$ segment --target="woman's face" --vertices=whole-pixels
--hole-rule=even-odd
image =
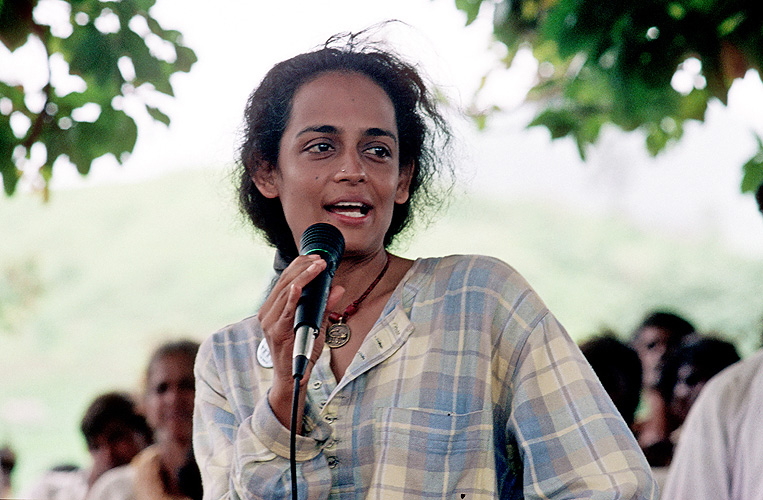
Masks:
[[[147,422],[154,432],[156,441],[161,442],[167,440],[185,441],[191,439],[195,388],[193,370],[193,357],[180,353],[166,355],[156,360],[151,367],[148,376],[145,400],[145,410]]]
[[[411,167],[399,165],[399,140],[393,104],[383,89],[367,77],[358,73],[327,72],[301,86],[294,95],[289,120],[280,142],[278,166],[274,169],[258,171],[254,180],[261,193],[268,198],[279,198],[296,243],[305,229],[316,222],[328,222],[340,229],[345,239],[346,255],[362,255],[383,249],[384,236],[390,224],[395,204],[407,202]]]

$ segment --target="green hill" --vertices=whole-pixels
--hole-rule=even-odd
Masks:
[[[201,339],[218,328],[253,313],[270,269],[272,254],[239,219],[231,200],[233,191],[222,172],[206,170],[178,173],[144,182],[55,192],[51,202],[43,205],[37,197],[22,194],[0,200],[0,443],[9,442],[20,455],[15,478],[17,493],[46,468],[64,462],[86,463],[86,451],[78,431],[79,418],[90,400],[101,391],[118,388],[139,390],[142,370],[150,351],[163,340],[185,336]],[[505,259],[528,279],[575,338],[580,340],[607,325],[626,335],[650,307],[672,307],[686,314],[704,331],[717,331],[734,340],[745,354],[758,345],[763,308],[758,303],[763,263],[735,256],[713,240],[687,241],[645,232],[622,220],[578,213],[567,207],[466,195],[455,200],[435,224],[397,251],[407,256],[484,252]]]

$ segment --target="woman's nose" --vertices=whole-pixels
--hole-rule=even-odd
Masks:
[[[336,176],[337,181],[361,182],[365,180],[366,176],[365,169],[361,159],[354,153],[347,153],[344,158],[343,158]]]

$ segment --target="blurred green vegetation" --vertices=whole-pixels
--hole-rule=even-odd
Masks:
[[[253,313],[270,272],[272,253],[240,219],[232,202],[233,191],[225,172],[202,169],[172,174],[146,182],[57,191],[51,202],[43,204],[38,196],[19,193],[0,202],[0,444],[9,443],[17,450],[16,490],[17,494],[45,469],[63,462],[88,463],[78,426],[84,407],[100,392],[116,388],[139,391],[143,366],[154,347],[166,339],[187,336],[201,340],[214,330]],[[568,207],[474,195],[458,197],[432,227],[417,232],[415,239],[397,250],[408,257],[454,253],[481,253],[499,256],[514,266],[530,281],[575,339],[581,340],[607,326],[626,336],[649,308],[668,307],[684,313],[704,331],[717,331],[734,341],[745,355],[759,345],[762,308],[755,306],[763,276],[763,261],[736,256],[715,239],[684,239],[647,232],[620,218],[578,213]]]

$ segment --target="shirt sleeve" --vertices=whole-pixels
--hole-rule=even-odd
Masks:
[[[88,492],[84,500],[135,500],[134,481],[134,470],[129,464],[111,469],[98,478]]]
[[[289,498],[291,494],[291,478],[289,454],[289,431],[283,427],[272,412],[265,395],[257,402],[252,414],[238,420],[228,400],[224,389],[225,373],[218,370],[209,343],[205,343],[200,350],[196,365],[196,400],[194,414],[194,450],[201,473],[205,500],[234,499],[278,499]],[[311,430],[304,436],[297,436],[297,470],[299,499],[327,499],[331,486],[331,476],[321,450],[328,435],[326,426],[319,424],[306,427]]]
[[[647,463],[631,432],[619,414],[577,346],[553,316],[546,312],[533,324],[527,325],[531,330],[520,352],[512,379],[513,392],[508,432],[514,434],[522,459],[525,498],[538,499],[584,498],[592,500],[627,499],[658,499],[658,490]],[[524,306],[520,304],[517,311],[520,317]]]

